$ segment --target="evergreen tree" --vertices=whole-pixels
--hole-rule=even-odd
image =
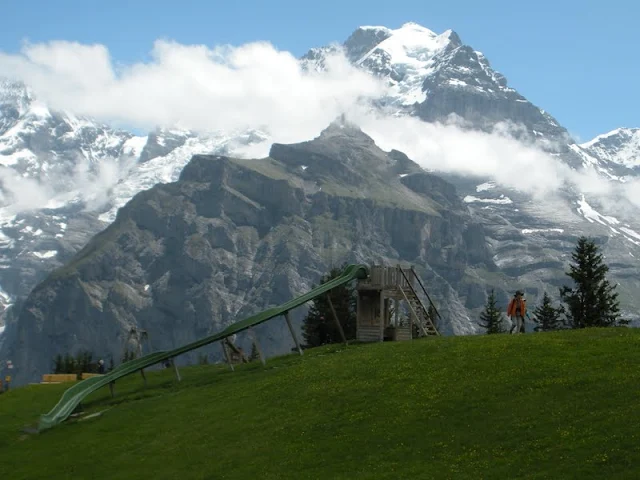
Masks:
[[[61,354],[57,354],[54,360],[54,373],[57,374],[63,373],[64,367],[64,360]]]
[[[92,364],[93,354],[86,350],[84,350],[77,353],[75,363],[75,370],[71,373],[76,373],[80,374],[84,372],[90,373],[92,370],[91,362]]]
[[[62,362],[63,368],[62,373],[68,373],[66,374],[74,373],[75,371],[75,359],[68,353],[66,353],[63,359],[63,364]]]
[[[564,312],[564,308],[560,307],[556,308],[552,306],[551,299],[545,291],[543,298],[543,301],[542,305],[533,310],[533,320],[537,325],[534,329],[534,331],[547,331],[560,329],[562,326],[561,316]]]
[[[615,290],[616,286],[610,284],[606,277],[609,268],[604,262],[604,258],[594,241],[583,236],[579,238],[572,259],[574,263],[566,274],[574,281],[574,288],[566,286],[560,289],[560,294],[568,309],[566,316],[572,328],[600,327],[606,327],[629,323],[619,318],[619,311],[618,294]]]
[[[485,329],[487,334],[493,334],[504,333],[505,331],[502,324],[502,315],[496,304],[496,299],[494,290],[492,289],[488,297],[484,310],[480,315],[481,323],[478,324]]]
[[[314,299],[302,326],[302,332],[306,348],[333,343],[338,343],[342,341],[339,330],[335,323],[331,309],[326,294]],[[346,284],[335,288],[329,293],[331,300],[347,340],[356,338],[356,304],[355,289],[352,284]],[[347,265],[334,269],[321,279],[321,285],[339,276]]]

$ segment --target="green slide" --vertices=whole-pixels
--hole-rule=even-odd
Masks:
[[[50,412],[41,416],[38,430],[43,431],[56,425],[67,419],[84,398],[100,388],[108,385],[114,381],[143,369],[220,340],[281,315],[339,286],[357,279],[367,278],[368,268],[364,265],[349,265],[339,276],[294,299],[277,307],[271,308],[230,325],[220,332],[169,351],[159,351],[124,363],[105,375],[88,378],[75,384],[64,393],[59,401]]]

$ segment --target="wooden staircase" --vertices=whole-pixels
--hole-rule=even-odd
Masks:
[[[389,339],[405,341],[414,338],[416,326],[419,336],[439,336],[438,326],[444,324],[441,317],[429,295],[413,267],[373,265],[369,270],[367,277],[358,280],[357,290],[356,335],[357,340],[365,342],[378,341],[384,341]],[[400,313],[404,310],[409,316],[409,322],[400,319]]]
[[[426,297],[432,309],[434,316],[440,316],[436,309],[418,276],[412,267],[409,271],[412,273],[408,274],[400,267],[397,268],[406,281],[405,285],[409,288],[403,289],[403,293],[408,304],[411,312],[418,327],[420,336],[439,336],[440,334],[436,327],[436,319],[431,317],[429,310],[420,298],[411,280],[415,279],[420,289]],[[413,279],[409,278],[413,275]]]
[[[428,311],[420,299],[414,296],[409,296],[409,304],[413,312],[415,312],[416,317],[415,322],[419,328],[419,333],[423,336],[440,335],[435,325],[435,324],[429,316]]]

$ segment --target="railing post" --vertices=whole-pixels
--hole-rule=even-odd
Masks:
[[[234,367],[230,359],[228,352],[226,343],[226,339],[222,339],[221,346],[223,351],[223,355],[226,361],[230,367],[231,371],[234,371]]]
[[[331,300],[330,293],[331,292],[327,292],[327,298],[334,321],[338,329],[343,342],[345,345],[349,345],[348,344],[344,331],[340,322],[338,318],[333,304]]]
[[[181,377],[176,363],[175,362],[174,358],[171,358],[170,361],[171,364],[174,368],[175,373],[178,381],[179,382],[181,381]]]
[[[290,317],[290,313],[288,310],[284,315],[289,329],[294,341],[300,355],[304,355],[300,345],[298,340],[291,323]]]

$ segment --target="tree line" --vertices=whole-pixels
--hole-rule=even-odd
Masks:
[[[75,374],[79,376],[83,373],[99,373],[99,360],[94,353],[88,350],[82,350],[73,355],[69,353],[56,355],[53,360],[53,373],[58,374]],[[122,355],[121,362],[122,363],[135,359],[137,356],[135,351],[127,349]],[[115,368],[114,358],[110,356],[108,362],[105,361],[105,373]]]
[[[583,236],[578,241],[572,256],[572,261],[566,274],[573,282],[573,286],[564,286],[559,289],[559,295],[562,303],[556,307],[546,291],[543,296],[542,303],[533,310],[532,319],[536,325],[534,331],[547,331],[572,328],[603,327],[627,325],[629,321],[621,318],[616,285],[612,285],[607,278],[609,268],[604,261],[604,256],[594,241]],[[492,289],[484,309],[480,316],[480,324],[488,334],[506,333],[503,323],[502,311],[498,308],[495,293]]]

